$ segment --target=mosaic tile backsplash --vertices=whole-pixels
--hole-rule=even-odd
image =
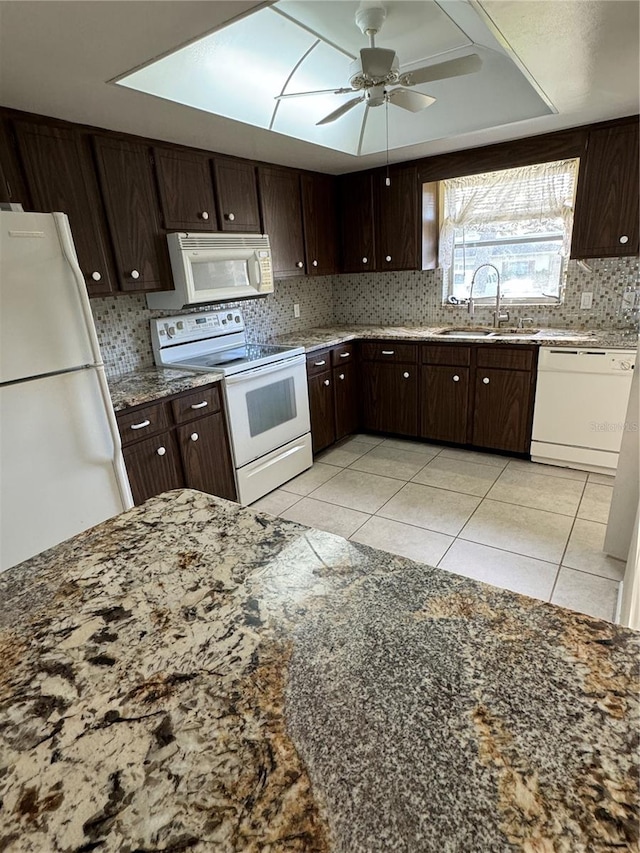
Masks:
[[[249,337],[257,341],[314,327],[339,324],[432,325],[491,325],[493,305],[476,306],[475,316],[470,318],[465,307],[442,305],[443,280],[441,270],[418,272],[375,273],[318,277],[303,277],[276,281],[273,294],[263,298],[235,303],[242,307]],[[557,305],[520,306],[511,309],[510,325],[516,325],[519,317],[531,317],[536,327],[614,330],[637,328],[638,314],[623,304],[623,292],[640,287],[640,257],[590,260],[588,272],[575,261],[568,262],[563,304]],[[115,376],[154,365],[149,329],[149,319],[171,313],[147,309],[145,295],[123,295],[116,297],[93,299],[91,303],[108,376]],[[592,309],[580,309],[580,294],[587,291],[593,293]],[[294,302],[300,305],[300,318],[294,318]]]

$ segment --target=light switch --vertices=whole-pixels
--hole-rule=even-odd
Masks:
[[[581,294],[580,307],[582,309],[591,309],[593,300],[593,292],[584,292]]]
[[[298,303],[294,303],[294,317],[299,319],[300,315],[300,307]]]

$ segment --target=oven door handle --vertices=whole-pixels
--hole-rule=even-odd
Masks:
[[[303,365],[305,362],[305,357],[302,353],[301,355],[279,361],[275,364],[265,365],[267,366],[247,370],[240,373],[225,377],[225,384],[228,386],[250,381],[258,377],[284,371],[298,365]]]

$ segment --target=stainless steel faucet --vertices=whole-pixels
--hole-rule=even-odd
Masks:
[[[489,267],[495,270],[497,278],[496,289],[496,307],[493,313],[494,317],[494,327],[499,327],[501,321],[507,321],[511,318],[508,311],[504,314],[501,313],[500,306],[501,293],[500,288],[500,273],[496,266],[490,263],[483,263],[476,268],[473,274],[470,288],[470,292],[468,304],[468,311],[470,316],[474,315],[473,289],[476,276],[481,269],[485,267]]]

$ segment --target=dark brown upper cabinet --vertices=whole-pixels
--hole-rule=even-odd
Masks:
[[[14,126],[19,153],[22,160],[32,202],[31,209],[40,212],[63,212],[68,216],[80,267],[84,276],[89,296],[107,296],[116,289],[113,260],[108,239],[103,208],[91,159],[91,154],[87,138],[72,129],[28,122],[16,122]]]
[[[302,174],[301,180],[306,266],[309,275],[327,275],[338,272],[338,241],[336,179],[332,176],[317,174]]]
[[[632,123],[596,129],[589,131],[586,155],[581,161],[577,189],[571,253],[571,258],[585,258],[636,255],[640,252],[639,186],[640,182],[639,165],[639,126],[636,120]]]
[[[153,155],[155,164],[162,215],[165,228],[171,230],[202,231],[214,231],[218,228],[213,189],[208,156],[178,150],[165,148],[154,148]]]
[[[373,189],[372,172],[361,172],[344,176],[339,179],[339,199],[341,218],[342,271],[347,272],[370,272],[376,270]]]
[[[166,238],[161,228],[150,153],[147,146],[106,136],[97,136],[93,138],[99,177],[115,253],[117,272],[121,291],[130,292],[169,289],[171,285]]]
[[[269,237],[273,261],[273,272],[275,278],[305,274],[304,249],[300,184],[300,174],[293,170],[260,166],[258,172],[262,216],[265,232]]]
[[[212,163],[218,206],[219,227],[223,231],[228,231],[262,233],[258,200],[255,167],[249,163],[222,158],[215,158]]]
[[[389,171],[389,185],[386,184],[386,171],[381,170],[374,173],[374,192],[377,254],[377,270],[416,270],[421,268],[420,209],[423,187],[419,184],[417,167],[400,168],[395,168]]]
[[[25,210],[31,210],[31,203],[17,155],[13,132],[9,121],[0,120],[0,202],[16,204],[20,202]]]

